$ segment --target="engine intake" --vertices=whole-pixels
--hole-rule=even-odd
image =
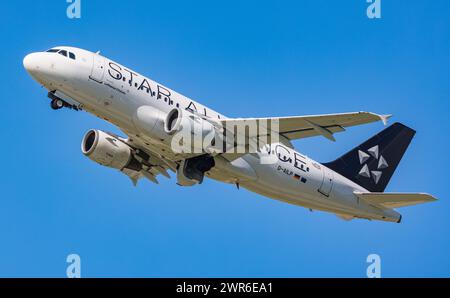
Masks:
[[[182,115],[182,111],[179,109],[175,108],[170,111],[166,117],[166,119],[164,125],[164,129],[166,133],[171,134],[175,133],[177,131],[181,128]]]
[[[218,135],[216,129],[212,123],[195,114],[177,108],[173,108],[167,115],[164,122],[164,129],[165,133],[172,136],[172,149],[176,152],[184,152],[209,153],[209,149],[215,144],[215,140]]]
[[[164,124],[164,128],[165,132],[169,134],[173,134],[180,131],[184,129],[189,131],[192,133],[201,133],[203,136],[209,133],[216,132],[213,124],[197,115],[187,111],[183,111],[178,108],[173,108],[167,115]]]
[[[124,142],[111,134],[98,130],[89,130],[85,135],[82,141],[81,146],[82,153],[94,161],[104,166],[105,166],[121,170],[125,168],[137,171],[141,171],[142,165],[137,161],[132,152],[132,148]]]

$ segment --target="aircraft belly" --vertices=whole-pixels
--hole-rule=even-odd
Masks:
[[[308,208],[332,212],[336,212],[348,214],[358,214],[362,211],[367,217],[368,213],[380,213],[372,208],[369,210],[358,210],[357,201],[350,187],[346,185],[342,185],[340,180],[336,179],[335,183],[327,196],[318,191],[322,184],[323,177],[322,166],[308,159],[307,164],[317,164],[314,166],[308,167],[308,171],[304,172],[295,167],[291,164],[279,161],[274,164],[261,164],[258,159],[250,155],[244,157],[255,170],[257,177],[257,181],[247,181],[240,183],[243,187],[267,197]]]
[[[348,217],[352,217],[371,219],[376,219],[386,221],[398,222],[399,214],[393,210],[382,210],[368,206],[365,208],[358,209],[348,206],[329,201],[319,200],[316,198],[309,195],[301,195],[294,198],[290,195],[271,190],[256,182],[244,182],[241,186],[251,191],[259,194],[263,196],[297,206],[301,206],[306,208],[339,214],[340,215],[344,215]]]
[[[337,209],[333,208],[328,204],[323,203],[316,200],[309,195],[305,195],[299,194],[295,197],[290,194],[286,194],[278,191],[272,190],[266,187],[260,186],[262,185],[258,183],[246,182],[242,184],[242,187],[266,197],[287,203],[294,205],[312,209],[330,212],[336,212],[336,210],[342,211],[341,209]]]

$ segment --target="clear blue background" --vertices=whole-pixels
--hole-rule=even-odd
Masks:
[[[0,24],[1,97],[0,122],[1,143],[0,276],[32,276],[65,277],[67,254],[74,253],[81,255],[83,277],[199,277],[261,277],[365,277],[367,254],[376,253],[382,257],[382,276],[450,276],[450,229],[449,178],[450,14],[449,1],[382,1],[382,20],[369,20],[366,16],[366,1],[210,1],[82,1],[82,19],[73,21],[66,17],[66,2],[62,0],[47,1],[12,1],[3,3]],[[394,114],[392,121],[400,121],[416,129],[418,133],[386,191],[419,191],[433,193],[439,202],[401,209],[404,221],[400,224],[357,220],[346,222],[331,214],[316,212],[268,199],[241,189],[209,180],[200,186],[182,188],[162,176],[160,186],[142,180],[135,189],[128,178],[118,172],[95,164],[80,153],[82,135],[90,128],[119,131],[109,124],[86,113],[50,110],[46,93],[23,69],[22,60],[27,53],[43,50],[58,45],[70,45],[97,51],[231,117],[278,116],[344,112],[362,110]],[[381,122],[351,129],[337,136],[336,144],[320,137],[295,141],[297,149],[319,161],[330,161],[383,128]]]

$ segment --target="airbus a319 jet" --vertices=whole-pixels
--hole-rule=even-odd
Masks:
[[[130,178],[135,185],[139,179],[144,177],[157,184],[160,175],[170,177],[168,171],[176,173],[178,186],[191,186],[202,183],[205,176],[219,181],[236,185],[267,197],[315,210],[330,212],[346,220],[357,218],[400,223],[402,217],[396,208],[434,201],[434,197],[425,193],[388,193],[384,191],[415,133],[412,129],[400,123],[395,123],[335,160],[327,163],[319,163],[296,151],[290,141],[319,135],[334,141],[334,134],[352,126],[381,121],[385,123],[389,115],[380,115],[368,112],[358,112],[318,115],[268,118],[229,118],[158,83],[100,54],[73,47],[59,46],[46,51],[27,54],[22,63],[31,77],[48,90],[51,108],[57,110],[63,108],[86,111],[116,125],[127,137],[95,129],[88,131],[82,140],[81,149],[82,153],[99,164],[119,170]],[[219,142],[229,149],[236,148],[236,140],[241,134],[245,144],[243,150],[210,150],[206,145],[199,150],[174,150],[174,137],[183,130],[191,129],[190,134],[197,135],[199,130],[194,127],[200,127],[200,136],[210,135],[209,146],[214,147]],[[229,127],[247,127],[251,123],[256,123],[257,129],[252,133],[243,132]],[[230,142],[226,135],[234,136]]]

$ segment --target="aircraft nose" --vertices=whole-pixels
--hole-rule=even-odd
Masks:
[[[23,64],[25,69],[30,73],[35,72],[38,70],[38,53],[32,53],[27,55],[26,55],[23,60]]]

